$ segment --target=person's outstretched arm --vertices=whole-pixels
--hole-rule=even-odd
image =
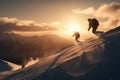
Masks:
[[[88,32],[91,28],[91,25],[89,24]]]

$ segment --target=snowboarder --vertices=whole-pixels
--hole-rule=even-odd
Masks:
[[[91,28],[92,26],[92,33],[95,34],[97,29],[99,25],[99,23],[97,19],[96,18],[90,19],[92,18],[88,18],[89,25],[88,32]]]
[[[75,41],[80,42],[78,39],[80,38],[80,36],[79,32],[74,32],[73,37],[75,36]]]

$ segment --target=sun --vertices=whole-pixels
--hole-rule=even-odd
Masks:
[[[85,31],[83,27],[80,23],[74,22],[70,22],[66,23],[59,31],[56,32],[59,34],[66,37],[71,37],[74,33],[75,32],[83,33]]]
[[[76,31],[79,32],[80,30],[80,25],[74,23],[70,23],[68,26],[68,31],[72,33]]]
[[[72,34],[75,32],[81,32],[82,30],[82,29],[81,25],[73,22],[72,23],[68,23],[65,28],[65,29],[67,32],[67,33],[71,35]]]

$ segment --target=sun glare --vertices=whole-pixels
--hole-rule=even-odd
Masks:
[[[82,32],[83,31],[82,27],[83,29],[82,25],[79,24],[74,22],[71,22],[66,25],[64,30],[66,31],[66,34],[71,35],[75,32]]]
[[[72,21],[69,22],[62,26],[64,27],[60,29],[62,30],[60,30],[56,32],[62,36],[63,36],[70,38],[68,37],[72,38],[71,37],[74,33],[75,32],[80,32],[78,33],[83,34],[85,31],[84,26],[81,24],[73,21],[71,22]]]
[[[68,30],[70,33],[74,33],[75,31],[79,32],[80,30],[80,25],[74,23],[70,23],[68,26]]]

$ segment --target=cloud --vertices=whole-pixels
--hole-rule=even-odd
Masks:
[[[26,20],[28,21],[24,20],[19,20],[16,24],[16,25],[21,26],[26,26],[35,25],[35,22],[34,21]]]
[[[58,27],[61,23],[58,21],[54,22],[52,22],[51,25],[55,25],[56,26],[57,25]]]
[[[85,15],[88,17],[88,16],[92,17],[101,18],[99,19],[103,19],[105,20],[101,22],[102,26],[101,24],[102,28],[104,25],[104,27],[110,29],[108,28],[112,28],[120,25],[120,3],[116,2],[112,2],[108,4],[104,4],[100,6],[95,10],[95,8],[93,7],[89,7],[85,9],[79,9],[79,8],[72,10],[74,13],[82,15],[84,14]]]
[[[100,6],[96,12],[96,16],[106,18],[114,18],[112,19],[116,18],[115,19],[119,17],[120,17],[120,3],[113,2],[109,4],[105,4],[101,6]]]
[[[105,4],[99,7],[95,14],[96,17],[101,18],[105,18],[108,20],[102,24],[104,25],[102,26],[106,26],[108,28],[112,28],[120,25],[120,3],[113,2],[109,4]]]
[[[96,10],[92,7],[90,7],[86,9],[81,10],[83,9],[77,8],[72,10],[72,12],[76,13],[77,14],[88,14],[86,15],[90,14],[93,14],[95,11]]]
[[[85,9],[83,9],[77,8],[72,10],[72,12],[73,12],[77,14],[83,14],[90,15],[90,14],[98,17],[107,18],[118,18],[119,15],[120,17],[120,3],[114,2],[108,4],[104,4],[98,7],[98,9],[96,9],[96,11],[94,7],[89,7]]]
[[[31,20],[18,20],[17,18],[13,18],[3,17],[1,18],[0,19],[0,32],[4,32],[17,31],[45,31],[52,30],[56,30],[57,28],[53,26],[48,26],[50,25],[46,26],[38,24]]]

